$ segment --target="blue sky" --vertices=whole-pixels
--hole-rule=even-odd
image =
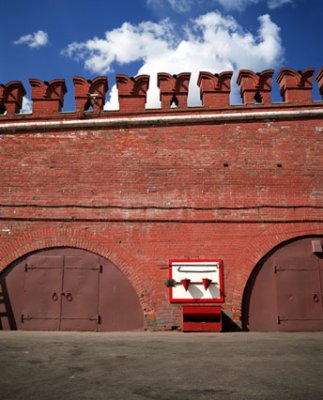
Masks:
[[[154,89],[157,72],[192,72],[190,104],[198,104],[198,93],[196,82],[198,71],[207,70],[214,73],[229,70],[250,69],[256,72],[269,68],[278,70],[284,65],[298,70],[313,66],[316,70],[314,77],[322,65],[322,34],[323,0],[120,0],[116,1],[100,0],[0,0],[2,21],[0,27],[0,83],[6,83],[12,80],[22,80],[30,98],[29,78],[48,80],[56,78],[65,78],[68,89],[64,110],[73,110],[73,89],[72,76],[77,75],[90,79],[100,75],[108,76],[110,89],[106,109],[116,108],[116,91],[114,85],[114,73],[121,73],[132,76],[142,73],[151,74],[151,81],[148,99],[151,107],[158,105],[158,92]],[[237,88],[234,88],[234,102],[238,99]],[[274,92],[275,100],[279,100],[278,92],[276,87]],[[315,83],[314,98],[319,99]]]

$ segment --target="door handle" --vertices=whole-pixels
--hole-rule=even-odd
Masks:
[[[66,293],[62,292],[61,295],[64,296],[65,296],[66,300],[70,302],[73,300],[73,297],[71,293],[69,292]]]
[[[53,292],[52,296],[52,300],[55,301],[57,301],[58,300],[58,296],[56,292]]]
[[[317,303],[319,302],[319,298],[318,294],[313,294],[313,300],[316,304]]]
[[[70,302],[73,300],[72,294],[69,292],[66,294],[66,300]]]

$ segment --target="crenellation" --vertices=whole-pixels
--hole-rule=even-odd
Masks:
[[[162,109],[168,109],[174,106],[178,108],[187,108],[187,102],[189,87],[189,83],[191,74],[186,72],[175,75],[171,75],[167,73],[163,72],[164,73],[158,73],[157,78],[158,82],[158,86],[160,90],[160,97]]]
[[[108,89],[108,82],[107,78],[102,76],[94,78],[93,80],[87,80],[78,76],[73,77],[74,87],[74,91],[76,106],[76,111],[87,111],[92,107],[94,113],[98,113],[102,111],[105,103],[105,96]]]
[[[25,96],[26,92],[23,84],[19,81],[11,81],[4,85],[0,83],[0,114],[6,114],[6,116],[12,116],[15,114],[19,113],[22,107],[23,96]]]
[[[30,79],[29,81],[32,88],[32,92],[31,96],[32,100],[32,106],[33,114],[37,116],[37,115],[49,113],[55,113],[60,112],[64,104],[64,96],[67,91],[64,79],[54,79],[49,82],[36,79]]]
[[[198,78],[197,84],[200,88],[200,96],[202,103],[203,107],[218,108],[227,108],[230,104],[231,80],[233,73],[232,71],[226,71],[219,74],[213,74],[209,72],[201,71]]]
[[[256,73],[247,69],[239,71],[236,84],[239,85],[243,106],[256,108],[271,107],[286,107],[313,104],[312,93],[313,86],[312,79],[314,72],[314,68],[308,68],[301,71],[296,71],[290,68],[282,68],[276,79],[284,103],[273,103],[271,98],[274,70],[269,69]],[[201,71],[198,77],[197,84],[200,90],[201,106],[194,106],[202,110],[232,110],[237,106],[230,103],[232,71],[213,73],[206,71]],[[64,79],[54,79],[49,82],[33,78],[29,80],[31,87],[32,113],[31,118],[56,116],[61,112],[64,105],[64,97],[67,91],[67,87]],[[150,76],[145,74],[132,77],[117,73],[116,78],[119,106],[119,112],[125,114],[149,112],[153,110],[146,110],[147,94],[150,83]],[[189,87],[191,74],[187,72],[174,75],[164,72],[157,74],[157,85],[159,89],[161,105],[160,111],[165,112],[188,111],[188,103]],[[107,77],[101,76],[88,80],[79,76],[73,76],[74,85],[75,109],[76,113],[82,114],[86,111],[93,111],[91,115],[101,114],[104,108],[106,94],[109,88]],[[25,88],[20,81],[13,81],[6,84],[0,84],[0,119],[12,118],[21,111],[23,98],[26,94]],[[323,66],[315,78],[320,93],[323,99]],[[109,115],[110,111],[105,111],[103,115]],[[321,102],[315,101],[315,105],[319,106]]]
[[[282,68],[276,80],[280,87],[280,92],[282,97],[285,102],[292,103],[310,103],[312,100],[312,77],[314,73],[314,68],[308,68],[301,71],[296,71],[290,68]]]
[[[240,93],[243,103],[247,105],[257,103],[266,105],[271,103],[272,77],[274,73],[274,70],[269,69],[263,71],[259,73],[255,73],[249,70],[242,70],[240,71],[237,79],[237,83],[240,87]]]
[[[316,80],[318,83],[319,91],[322,97],[323,100],[323,67],[321,67],[321,69],[319,71],[318,75],[316,76]]]
[[[147,98],[147,92],[149,85],[150,75],[140,75],[136,77],[130,77],[120,74],[116,74],[116,80],[118,92],[119,107],[120,111],[144,111]]]

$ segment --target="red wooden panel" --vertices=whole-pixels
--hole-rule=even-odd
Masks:
[[[186,305],[182,307],[182,310],[186,312],[187,313],[193,314],[197,313],[198,314],[221,314],[222,311],[221,306],[197,306],[191,305],[193,306],[186,306]]]
[[[222,323],[208,322],[202,321],[204,322],[184,322],[183,325],[183,332],[221,332],[222,330]]]
[[[204,332],[202,331],[222,332],[222,311],[220,306],[182,306],[182,328],[184,332],[187,331]]]
[[[40,256],[33,255],[26,260],[25,273],[24,298],[22,321],[22,329],[27,330],[59,330],[59,323],[61,307],[61,298],[60,294],[62,289],[63,269],[63,258],[59,256]]]

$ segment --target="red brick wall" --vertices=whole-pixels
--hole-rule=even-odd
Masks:
[[[179,305],[169,303],[167,287],[163,284],[168,275],[168,260],[172,258],[222,258],[224,263],[225,302],[223,306],[236,323],[240,321],[242,295],[249,276],[258,261],[277,244],[294,237],[323,233],[322,220],[323,172],[322,141],[323,123],[321,118],[298,117],[294,119],[281,117],[270,121],[265,118],[249,122],[245,120],[210,123],[164,123],[134,126],[128,123],[118,127],[87,127],[67,129],[32,128],[0,131],[1,156],[0,227],[0,269],[4,268],[20,256],[37,249],[59,246],[74,246],[94,251],[110,259],[124,272],[137,291],[145,314],[147,327],[154,329],[168,329],[179,324]],[[175,110],[156,112],[143,111],[139,116],[155,116],[157,121],[165,115],[195,115],[200,111],[187,109],[184,113]],[[323,109],[322,101],[310,106],[267,106],[266,111]],[[40,120],[34,117],[14,116],[0,119],[0,125]],[[229,107],[228,112],[263,112],[264,107]],[[79,114],[62,114],[56,119],[49,115],[42,120],[79,120]]]

